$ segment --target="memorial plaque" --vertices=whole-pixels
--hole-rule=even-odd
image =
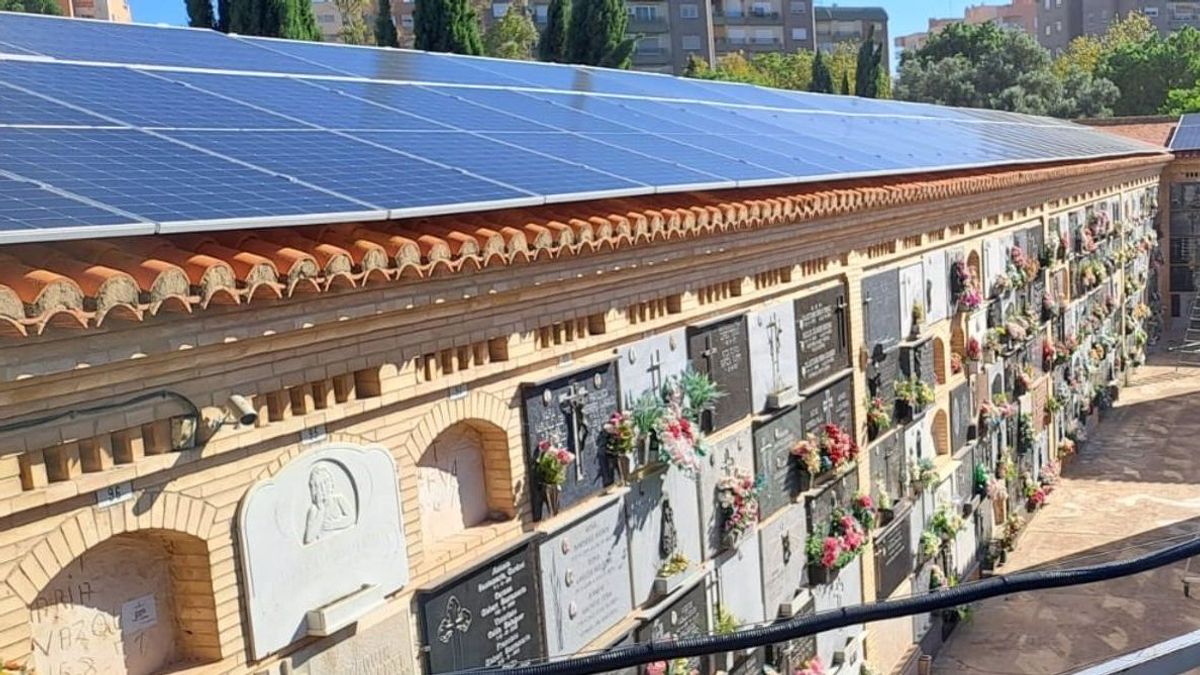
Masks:
[[[895,400],[895,383],[901,377],[900,362],[900,349],[896,348],[888,351],[876,352],[868,363],[866,374],[867,383],[870,395],[882,399],[887,406]]]
[[[967,526],[957,534],[952,543],[954,567],[946,570],[947,574],[953,574],[961,579],[966,578],[967,574],[974,569],[979,560],[977,556],[979,548],[979,543],[976,537],[976,529],[972,526]]]
[[[735,549],[722,556],[717,562],[718,597],[720,604],[736,618],[740,624],[757,623],[764,621],[766,615],[762,593],[762,575],[759,539],[755,536],[750,536],[743,539]]]
[[[805,519],[805,509],[799,505],[790,505],[759,528],[760,548],[764,603],[767,617],[790,616],[784,613],[785,606],[795,611],[794,598],[804,589],[804,574],[806,563],[805,549],[807,534],[807,525]]]
[[[790,503],[799,491],[801,476],[800,463],[792,458],[791,450],[803,436],[801,414],[799,407],[792,407],[769,420],[754,424],[755,473],[763,477],[765,484],[759,498],[760,516],[765,519]]]
[[[707,431],[717,431],[742,418],[751,412],[750,371],[746,324],[743,315],[688,329],[688,349],[692,366],[699,372],[708,374],[724,394],[716,404],[715,410],[704,415],[702,427]]]
[[[751,430],[747,428],[734,435],[713,444],[710,452],[704,461],[708,464],[699,474],[697,482],[700,495],[701,513],[701,521],[705,534],[702,541],[705,560],[714,557],[721,548],[721,523],[715,503],[716,485],[720,477],[731,475],[739,468],[749,473],[754,473],[755,461],[754,444]]]
[[[900,268],[900,304],[898,308],[899,314],[901,336],[902,340],[910,338],[912,330],[912,315],[914,305],[921,304],[923,309],[928,309],[925,305],[926,298],[924,272],[922,264],[918,263]]]
[[[901,347],[901,375],[906,378],[914,376],[927,383],[934,384],[936,379],[935,370],[935,351],[932,339],[926,339],[918,343]]]
[[[803,668],[806,663],[817,656],[817,640],[815,635],[809,635],[785,642],[772,645],[767,650],[767,662],[778,671],[784,673],[792,672]],[[815,604],[812,596],[806,588],[796,601],[799,605],[799,609],[794,613],[794,618],[806,617],[815,614]]]
[[[748,315],[748,336],[751,374],[752,404],[754,412],[775,409],[795,403],[798,399],[799,380],[798,376],[796,324],[793,304],[790,300],[773,304]]]
[[[538,546],[541,594],[547,656],[552,657],[575,653],[623,619],[632,609],[628,544],[622,504],[615,502],[550,537]]]
[[[870,467],[872,483],[870,493],[877,503],[881,502],[882,492],[886,492],[892,503],[896,505],[906,492],[905,479],[905,456],[902,440],[902,431],[893,431],[874,442],[870,447]]]
[[[710,631],[709,625],[707,588],[704,582],[695,585],[656,616],[636,630],[635,635],[637,642],[652,642],[706,636]],[[688,660],[688,669],[704,670],[703,657],[694,657]]]
[[[846,294],[844,286],[840,285],[825,291],[795,301],[794,308],[798,356],[799,386],[804,390],[850,365],[850,354]]]
[[[847,508],[851,505],[854,494],[859,491],[859,483],[857,471],[850,470],[822,488],[818,493],[808,496],[805,505],[807,522],[810,532],[816,532],[828,524],[835,509],[840,508]]]
[[[290,656],[291,672],[297,675],[325,675],[331,673],[354,673],[364,675],[416,675],[421,671],[414,651],[412,636],[411,614],[406,607],[381,622],[350,636],[333,637],[325,639]]]
[[[800,405],[803,418],[803,433],[819,433],[821,426],[827,423],[833,423],[848,431],[854,432],[853,417],[854,402],[851,377],[847,376],[826,388],[807,397]]]
[[[925,304],[927,315],[927,322],[931,324],[948,318],[953,311],[951,307],[950,274],[950,265],[947,254],[944,250],[928,254],[924,258]]]
[[[861,556],[842,569],[831,583],[813,587],[814,602],[817,613],[858,605],[863,602],[862,578],[862,561]],[[864,630],[863,624],[854,624],[839,629],[822,632],[817,637],[819,655],[823,664],[833,664],[835,653],[843,650],[848,641],[861,635]]]
[[[604,446],[603,426],[620,406],[614,363],[609,362],[543,383],[523,385],[522,392],[527,460],[531,475],[538,453],[538,444],[544,440],[565,448],[574,453],[576,459],[567,469],[566,483],[561,487],[560,506],[564,509],[583,500],[600,491],[611,479]],[[540,484],[531,479],[529,486],[534,517],[540,519],[547,516]]]
[[[628,632],[619,639],[607,646],[612,650],[629,647],[635,644],[634,632]],[[610,671],[604,671],[603,675],[639,675],[640,671],[638,667],[629,667]]]
[[[877,351],[888,350],[898,344],[901,338],[901,330],[899,318],[900,312],[899,270],[893,269],[865,277],[862,282],[862,292],[864,307],[866,348],[873,354]]]
[[[919,596],[929,593],[932,574],[932,563],[927,563],[917,570],[913,578],[913,596]],[[934,622],[934,617],[932,613],[920,613],[912,615],[914,633],[913,638],[914,642],[920,643],[933,626]]]
[[[963,504],[972,498],[974,491],[974,470],[973,453],[968,450],[961,455],[954,458],[959,461],[952,475],[952,504],[957,505]]]
[[[1045,430],[1046,426],[1045,421],[1045,412],[1049,397],[1049,392],[1045,381],[1040,381],[1035,383],[1030,393],[1031,402],[1030,413],[1033,419],[1034,426],[1034,430],[1039,433]]]
[[[625,345],[619,349],[617,361],[621,395],[621,407],[626,410],[632,409],[636,401],[646,392],[659,393],[666,382],[682,374],[688,367],[686,335],[682,328]]]
[[[1026,230],[1026,240],[1027,252],[1032,259],[1039,260],[1045,245],[1045,237],[1043,229],[1039,224]]]
[[[898,512],[893,522],[879,532],[874,539],[876,601],[881,601],[889,597],[910,574],[913,566],[913,548],[911,537],[911,509],[906,509],[902,512]]]
[[[1027,253],[1028,253],[1028,237],[1027,230],[1019,230],[1013,233],[1012,232],[1013,242],[1013,246],[1019,248]]]
[[[634,604],[639,607],[652,599],[654,581],[661,566],[675,552],[683,553],[693,564],[693,571],[699,570],[699,562],[702,558],[699,500],[695,482],[691,476],[681,471],[669,470],[650,475],[631,485],[625,499],[626,522],[628,527]]]
[[[751,650],[738,652],[734,654],[733,667],[729,670],[728,675],[761,675],[764,666],[766,662],[766,652],[765,648],[756,648]]]
[[[923,458],[933,459],[936,455],[936,449],[928,423],[932,419],[932,415],[925,415],[916,422],[904,429],[906,456],[916,460]]]
[[[989,298],[995,296],[994,283],[998,276],[1007,272],[1007,265],[1010,254],[1008,244],[1001,238],[990,238],[984,240],[982,247],[983,266],[981,283],[984,296]]]
[[[416,601],[421,625],[427,673],[438,673],[475,668],[493,668],[524,663],[546,657],[539,618],[534,545],[527,543],[512,551],[489,561],[432,590],[417,593]]]
[[[969,430],[971,425],[975,423],[976,417],[976,408],[973,404],[970,384],[964,383],[950,392],[951,451],[957,453],[969,440]]]

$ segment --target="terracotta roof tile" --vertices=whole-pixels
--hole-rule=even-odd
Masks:
[[[1165,154],[1088,163],[1017,167],[1001,171],[974,170],[952,174],[878,178],[853,182],[755,188],[717,192],[671,194],[396,221],[63,242],[54,246],[22,245],[0,247],[0,328],[19,335],[40,334],[50,325],[100,327],[110,315],[139,322],[165,308],[190,312],[217,303],[253,303],[257,297],[277,298],[404,279],[417,279],[488,267],[503,266],[726,231],[750,229],[825,217],[866,209],[932,201],[1112,168],[1163,163]]]
[[[1166,148],[1176,125],[1175,120],[1167,122],[1162,122],[1095,125],[1096,129],[1124,137],[1160,146]]]

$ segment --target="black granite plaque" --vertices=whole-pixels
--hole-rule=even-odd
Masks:
[[[897,348],[873,355],[867,367],[866,377],[869,392],[872,397],[877,397],[883,400],[886,406],[891,404],[895,398],[895,383],[900,377],[900,350]]]
[[[708,374],[724,394],[717,402],[715,410],[706,414],[702,425],[706,431],[718,430],[742,418],[751,412],[751,381],[746,322],[743,315],[699,327],[688,328],[688,353],[693,369]]]
[[[844,286],[839,286],[795,301],[794,306],[796,321],[797,355],[800,389],[804,389],[849,366],[849,336],[847,319],[846,292]]]
[[[951,450],[955,453],[968,442],[968,433],[970,425],[975,423],[975,407],[972,403],[972,390],[969,383],[965,383],[950,392],[950,400]]]
[[[729,675],[760,675],[763,671],[763,667],[766,661],[766,649],[760,647],[747,652],[739,652],[734,655],[733,666],[729,671]]]
[[[993,301],[988,305],[986,310],[987,318],[987,324],[989,328],[995,328],[1004,325],[1005,321],[1004,312],[1004,303],[1000,301]]]
[[[884,491],[895,505],[905,492],[904,477],[904,466],[905,460],[902,442],[903,432],[897,429],[875,441],[870,448],[870,467],[872,483],[870,493],[878,504]]]
[[[854,429],[853,424],[854,403],[851,378],[847,376],[826,388],[805,398],[800,405],[802,412],[804,433],[818,433],[824,423],[833,423],[852,433]]]
[[[858,471],[851,469],[823,488],[817,494],[809,496],[806,501],[806,515],[810,533],[817,531],[827,525],[835,509],[840,507],[847,508],[851,505],[852,498],[859,489]]]
[[[892,523],[878,533],[874,539],[876,601],[883,600],[890,596],[901,583],[911,574],[913,567],[913,559],[911,541],[911,509],[905,509],[902,513],[898,513]]]
[[[610,362],[543,383],[524,385],[522,391],[527,459],[531,476],[538,453],[538,445],[543,440],[565,447],[577,456],[575,462],[567,468],[567,479],[561,490],[560,505],[564,509],[600,491],[611,479],[604,450],[603,425],[619,407],[619,393],[615,365]],[[546,507],[541,485],[531,479],[530,485],[534,518],[542,519]]]
[[[865,332],[866,346],[871,353],[892,348],[900,341],[900,296],[899,269],[893,269],[864,278],[862,283],[865,323]]]
[[[520,664],[545,656],[539,619],[535,546],[527,543],[516,550],[494,559],[434,589],[418,592],[416,600],[420,621],[427,673],[438,673],[484,667],[491,668]]]
[[[1044,247],[1045,237],[1044,232],[1041,226],[1035,226],[1026,230],[1026,243],[1027,247],[1026,252],[1033,260],[1039,260]]]
[[[974,453],[968,450],[963,452],[961,456],[954,456],[960,462],[955,468],[953,478],[956,495],[959,499],[968,500],[971,498],[974,492]]]
[[[666,608],[659,614],[636,630],[635,639],[639,642],[647,642],[704,636],[709,633],[706,589],[704,583],[697,583],[694,587]],[[699,669],[703,672],[703,657],[693,657],[689,662],[689,669]]]
[[[901,366],[901,373],[906,379],[915,375],[921,380],[931,384],[935,383],[935,370],[934,366],[935,356],[933,339],[927,339],[916,344],[902,346],[900,362]]]
[[[759,503],[761,518],[767,518],[791,502],[799,490],[801,469],[799,462],[792,458],[791,450],[803,435],[801,424],[801,413],[799,407],[794,406],[768,420],[754,425],[755,472],[765,480]]]
[[[817,640],[816,635],[809,635],[770,646],[767,653],[768,663],[780,672],[787,673],[803,668],[806,663],[817,656]],[[814,600],[810,595],[806,602],[795,614],[795,618],[810,616],[816,613]]]

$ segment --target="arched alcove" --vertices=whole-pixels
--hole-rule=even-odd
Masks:
[[[948,414],[943,410],[937,410],[934,416],[932,429],[934,444],[937,455],[948,455],[951,451],[951,447],[949,433]]]
[[[976,250],[972,250],[968,253],[967,260],[967,264],[976,283],[981,285],[981,291],[983,280],[979,252]]]
[[[151,529],[115,535],[84,551],[56,572],[29,603],[32,661],[37,672],[54,673],[81,672],[145,675],[220,659],[219,632],[207,544],[194,536],[171,530]]]
[[[933,341],[934,355],[934,372],[937,385],[944,385],[947,380],[947,357],[944,340],[940,337],[935,337]]]
[[[991,383],[991,393],[992,397],[1004,393],[1003,373],[997,372],[992,376]]]
[[[422,536],[425,543],[433,543],[446,539],[510,511],[512,507],[512,499],[507,484],[499,485],[488,478],[507,466],[508,446],[506,433],[494,424],[480,420],[464,420],[451,425],[439,433],[429,444],[418,460],[416,467]]]

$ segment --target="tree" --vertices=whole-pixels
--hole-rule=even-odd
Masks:
[[[217,12],[216,29],[221,32],[228,33],[230,24],[231,16],[230,0],[217,0]]]
[[[468,0],[417,0],[414,10],[414,24],[415,48],[429,51],[447,52],[471,55],[481,55],[483,50],[478,21],[474,9]]]
[[[693,55],[689,60],[685,76],[701,79],[729,81],[803,91],[808,90],[811,84],[814,58],[813,53],[803,50],[792,53],[769,53],[757,54],[748,60],[742,52],[734,52],[721,56],[713,66]]]
[[[809,91],[820,93],[826,93],[830,94],[835,93],[833,87],[833,78],[829,66],[822,53],[819,50],[815,55],[812,64],[811,79]]]
[[[857,54],[855,74],[855,94],[861,97],[878,98],[878,92],[880,73],[882,69],[882,53],[883,47],[874,40],[874,25],[870,25],[866,37],[859,47]]]
[[[216,24],[213,8],[211,0],[185,0],[186,7],[189,19],[189,26],[196,28],[214,28]]]
[[[623,0],[579,0],[572,3],[567,36],[566,62],[590,65],[617,67],[627,67],[629,58],[637,38],[626,37],[628,14]]]
[[[849,71],[843,69],[840,89],[839,93],[843,95],[852,95],[853,93],[851,86],[849,75]]]
[[[240,34],[314,41],[319,41],[321,36],[310,1],[305,0],[228,0],[229,18],[227,31]],[[224,13],[220,20],[224,24]]]
[[[835,82],[839,82],[843,85],[840,93],[849,95],[853,93],[849,83],[855,82],[856,76],[858,48],[853,42],[839,42],[826,57],[828,63]]]
[[[551,0],[547,10],[546,25],[541,35],[538,46],[538,56],[541,61],[563,63],[566,58],[568,25],[571,8],[570,0]]]
[[[0,11],[5,11],[52,15],[61,15],[61,10],[55,0],[0,0]]]
[[[1122,95],[1113,110],[1118,115],[1140,115],[1153,114],[1165,105],[1172,90],[1188,90],[1194,86],[1200,73],[1200,31],[1186,27],[1164,39],[1155,32],[1139,41],[1130,41],[1118,44],[1104,54],[1099,69],[1102,76],[1116,84]]]
[[[530,18],[526,6],[519,2],[512,2],[503,17],[493,23],[483,35],[484,52],[489,56],[509,59],[528,60],[532,58],[532,50],[538,39],[538,30]]]
[[[378,0],[378,5],[374,28],[376,45],[383,47],[399,47],[399,42],[397,30],[392,16],[390,0]]]
[[[372,32],[366,21],[366,15],[370,0],[333,0],[340,16],[342,25],[339,34],[342,42],[346,44],[365,45],[372,43]]]

